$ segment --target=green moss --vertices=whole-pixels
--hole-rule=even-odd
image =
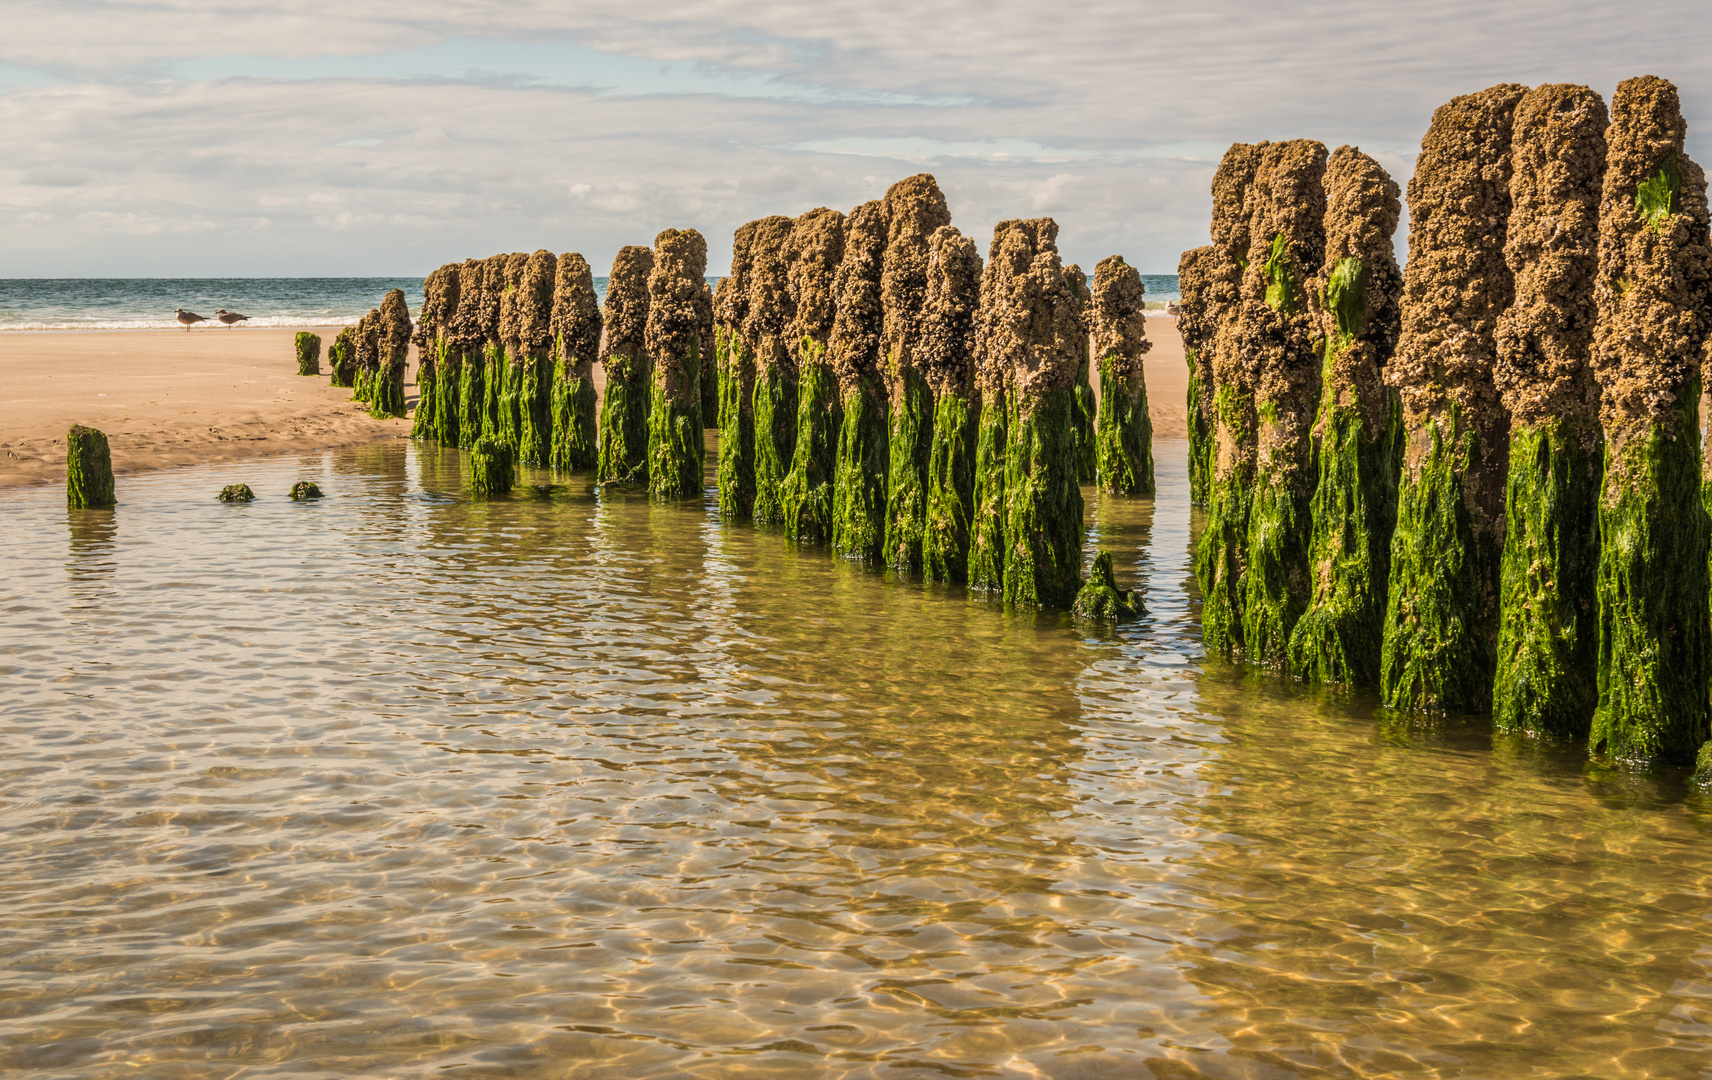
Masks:
[[[934,420],[927,478],[927,504],[923,546],[923,570],[928,579],[960,584],[967,579],[975,480],[976,443],[978,435],[977,413],[967,398],[953,391],[940,394],[934,405]]]
[[[431,438],[446,446],[457,446],[459,442],[461,417],[460,406],[461,358],[443,338],[433,345],[437,355],[434,365],[432,394],[434,401],[429,433]]]
[[[665,389],[656,383],[652,387],[652,402],[648,425],[648,478],[650,490],[657,495],[672,497],[696,497],[702,495],[704,488],[705,440],[701,409],[699,349],[692,343],[690,356],[684,362],[684,378],[695,382],[685,388],[682,399],[687,404],[676,404],[670,400]]]
[[[720,512],[729,520],[743,520],[752,517],[755,493],[755,424],[751,397],[754,378],[754,360],[740,338],[719,329],[727,348],[720,371],[720,453],[718,475]]]
[[[1077,594],[1071,613],[1078,621],[1114,623],[1134,620],[1147,614],[1138,592],[1117,590],[1111,555],[1103,549],[1096,554],[1089,578]]]
[[[320,336],[308,331],[299,331],[295,337],[295,350],[299,376],[318,376],[320,372],[320,362],[321,340]]]
[[[470,478],[472,494],[479,497],[509,493],[515,484],[514,454],[510,447],[493,439],[484,437],[470,451]]]
[[[1327,368],[1332,360],[1331,350],[1344,347],[1351,343],[1364,325],[1366,316],[1366,268],[1358,258],[1351,256],[1340,260],[1334,267],[1323,293],[1324,306],[1333,313],[1338,329],[1336,343],[1328,343]]]
[[[436,387],[438,380],[436,371],[425,362],[420,368],[417,379],[418,393],[418,403],[412,419],[411,439],[432,439],[438,424],[437,418],[438,398]]]
[[[780,490],[788,537],[802,542],[829,543],[833,536],[834,494],[838,447],[842,427],[841,402],[837,383],[830,369],[817,361],[824,348],[807,339],[802,342],[803,359],[798,386],[798,423],[792,467]]]
[[[1676,211],[1677,198],[1682,180],[1680,168],[1673,154],[1662,163],[1658,173],[1637,185],[1636,204],[1638,218],[1656,234],[1662,234],[1662,226]]]
[[[1497,539],[1475,531],[1463,495],[1463,476],[1479,465],[1483,451],[1476,432],[1464,423],[1460,409],[1453,404],[1448,415],[1433,419],[1421,436],[1427,443],[1417,476],[1405,472],[1399,484],[1397,521],[1392,545],[1380,679],[1382,696],[1388,707],[1409,712],[1479,713],[1489,710],[1496,663],[1498,574],[1501,551]]]
[[[1196,549],[1196,571],[1202,592],[1202,621],[1204,645],[1207,653],[1233,659],[1242,653],[1243,606],[1245,594],[1243,586],[1249,551],[1248,523],[1253,491],[1253,463],[1237,457],[1227,473],[1218,476],[1215,466],[1218,451],[1215,445],[1208,451],[1207,520]],[[1237,397],[1229,386],[1216,390],[1213,403],[1219,422],[1236,445],[1254,445],[1252,402]]]
[[[926,524],[928,464],[932,449],[933,429],[933,394],[921,372],[911,367],[903,369],[899,399],[892,402],[889,437],[889,457],[886,494],[886,529],[883,557],[888,566],[919,573],[923,565],[923,540]]]
[[[524,369],[521,359],[502,352],[497,368],[498,388],[495,398],[495,430],[488,435],[511,448],[518,459],[522,460],[521,398],[524,381]]]
[[[524,462],[542,466],[550,464],[553,450],[552,402],[553,390],[552,364],[546,356],[527,356],[515,368],[517,384],[515,399],[517,403],[519,457]]]
[[[1265,301],[1269,307],[1284,314],[1292,314],[1300,310],[1302,297],[1300,286],[1291,271],[1288,256],[1288,242],[1284,233],[1279,233],[1273,241],[1267,261],[1262,270],[1266,283]]]
[[[253,501],[255,497],[253,490],[246,484],[241,483],[225,486],[217,495],[218,501],[230,503],[238,502],[245,503]]]
[[[889,466],[887,401],[877,375],[869,374],[844,395],[833,499],[833,547],[839,554],[873,564],[881,562],[885,535],[886,507],[886,479]]]
[[[74,509],[115,505],[115,488],[109,441],[102,431],[80,425],[73,425],[67,432],[67,507]]]
[[[1708,736],[1708,678],[1712,673],[1708,613],[1708,519],[1701,501],[1697,381],[1679,396],[1676,417],[1616,451],[1608,445],[1599,517],[1601,541],[1597,578],[1599,636],[1597,670],[1599,699],[1590,730],[1590,745],[1618,759],[1690,764]]]
[[[1189,372],[1187,387],[1187,405],[1188,467],[1191,504],[1205,505],[1208,497],[1208,479],[1210,471],[1210,451],[1213,441],[1211,427],[1202,411],[1202,396],[1207,390],[1201,386],[1196,367],[1197,357],[1194,349],[1186,349],[1186,356]]]
[[[648,445],[651,405],[651,372],[647,363],[632,361],[635,372],[625,373],[617,363],[608,363],[604,399],[601,404],[598,476],[600,481],[633,484],[648,484]]]
[[[467,449],[472,448],[484,434],[486,393],[485,382],[486,371],[484,359],[479,355],[465,354],[461,368],[458,390],[458,410],[457,445]]]
[[[585,376],[572,377],[568,372],[566,362],[562,359],[556,363],[552,381],[550,406],[552,447],[549,456],[549,465],[559,472],[594,468],[598,461],[597,395],[592,378]]]
[[[1006,560],[1006,467],[1008,456],[1009,417],[1002,396],[981,401],[977,426],[972,515],[967,574],[971,594],[1002,595]]]
[[[1005,532],[1007,544],[1004,574],[1004,600],[1017,607],[1071,607],[1081,587],[1083,502],[1077,478],[1074,387],[1064,387],[1047,391],[1029,410],[1019,408],[1010,419],[1005,475]]]
[[[786,376],[777,364],[757,373],[753,391],[752,405],[755,433],[755,493],[752,513],[755,521],[783,523],[786,519],[786,509],[782,500],[782,487],[790,469],[796,439],[798,386],[795,378]]]
[[[1101,390],[1095,439],[1098,452],[1098,473],[1100,485],[1106,491],[1121,494],[1153,495],[1155,490],[1154,464],[1151,452],[1151,424],[1145,385],[1142,376],[1126,377],[1118,374],[1118,357],[1105,357],[1100,362]]]
[[[352,400],[366,403],[371,399],[374,380],[376,373],[359,366],[355,370],[352,386],[353,391]]]
[[[1532,428],[1512,427],[1506,493],[1506,530],[1500,568],[1500,617],[1492,709],[1495,730],[1584,737],[1597,701],[1597,611],[1596,592],[1600,461],[1561,418]]]
[[[315,483],[308,481],[297,481],[290,490],[289,497],[292,501],[308,501],[322,498],[323,494]]]
[[[328,357],[332,387],[349,388],[353,387],[356,373],[355,362],[355,350],[350,328],[343,328],[328,349]]]
[[[1369,687],[1378,685],[1392,538],[1396,522],[1398,477],[1403,443],[1401,412],[1394,393],[1388,393],[1384,427],[1373,432],[1358,405],[1339,405],[1329,389],[1322,405],[1316,487],[1311,506],[1312,536],[1307,562],[1314,596],[1289,637],[1289,669],[1295,676],[1311,682]]]

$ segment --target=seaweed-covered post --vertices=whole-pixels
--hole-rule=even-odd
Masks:
[[[355,383],[356,368],[354,327],[348,326],[342,328],[328,348],[328,359],[330,371],[330,385],[339,388],[353,388]]]
[[[609,278],[604,313],[606,338],[601,359],[606,379],[600,417],[598,478],[602,482],[646,484],[648,480],[648,424],[652,375],[645,340],[649,304],[648,281],[653,268],[653,254],[647,246],[624,246],[616,256]]]
[[[711,294],[706,283],[706,241],[697,230],[666,229],[657,236],[650,275],[645,345],[651,364],[652,401],[648,424],[648,479],[653,493],[668,496],[698,496],[702,493],[705,447],[700,388],[705,325],[712,322]]]
[[[933,397],[917,361],[922,311],[926,299],[930,236],[951,221],[943,194],[932,176],[924,173],[901,180],[889,188],[883,201],[889,227],[882,282],[885,358],[891,404],[884,560],[896,568],[921,571],[927,500],[927,474],[933,433]]]
[[[67,505],[72,509],[113,506],[115,502],[115,488],[108,437],[101,431],[81,425],[73,425],[67,433]]]
[[[983,263],[973,241],[948,224],[930,236],[927,297],[922,315],[918,362],[934,399],[933,429],[927,477],[927,502],[923,546],[923,570],[928,579],[956,583],[966,582],[972,522],[979,401],[974,392],[974,353]]]
[[[881,369],[883,330],[883,270],[888,228],[884,204],[876,199],[855,207],[846,219],[844,255],[835,278],[837,297],[834,327],[830,342],[833,368],[838,380],[842,414],[833,497],[833,547],[839,554],[875,564],[883,558],[886,514],[886,475],[889,467],[888,402]]]
[[[1391,540],[1396,518],[1396,489],[1402,449],[1402,426],[1394,392],[1383,383],[1383,372],[1396,346],[1401,326],[1402,274],[1396,263],[1392,238],[1400,217],[1399,187],[1375,160],[1352,147],[1342,146],[1332,156],[1326,170],[1325,256],[1307,291],[1324,343],[1320,407],[1314,431],[1319,463],[1312,504],[1312,540],[1307,560],[1312,598],[1290,637],[1290,671],[1308,681],[1370,686],[1378,683]]]
[[[1188,369],[1186,413],[1190,498],[1191,504],[1205,504],[1207,497],[1210,449],[1212,444],[1214,424],[1213,414],[1214,386],[1212,370],[1212,345],[1216,324],[1207,301],[1207,276],[1211,268],[1213,249],[1209,244],[1181,253],[1178,272],[1181,301],[1177,327],[1185,348],[1185,359]]]
[[[557,272],[557,256],[545,249],[535,251],[528,258],[523,269],[515,303],[517,336],[512,368],[516,373],[517,428],[519,459],[528,464],[549,465],[553,443],[551,403],[555,340],[552,319]]]
[[[1074,420],[1078,443],[1077,448],[1078,474],[1080,483],[1095,483],[1098,476],[1098,450],[1096,432],[1098,424],[1098,408],[1092,385],[1093,356],[1088,336],[1091,331],[1091,313],[1089,307],[1093,299],[1088,276],[1077,263],[1064,267],[1065,281],[1074,299],[1085,329],[1083,356],[1077,372],[1075,387],[1076,408]]]
[[[1399,390],[1406,438],[1392,550],[1381,666],[1381,692],[1386,705],[1408,711],[1480,712],[1489,709],[1496,661],[1499,567],[1502,544],[1510,424],[1494,383],[1497,319],[1511,304],[1515,283],[1503,256],[1510,201],[1512,120],[1526,87],[1506,84],[1454,99],[1435,112],[1407,190],[1411,220],[1400,340],[1385,380]]]
[[[755,421],[752,402],[755,382],[754,355],[743,334],[749,306],[749,267],[752,242],[762,223],[749,222],[735,230],[730,275],[723,279],[715,299],[716,340],[719,393],[720,455],[718,465],[719,507],[728,520],[744,520],[752,515],[755,491]]]
[[[299,376],[318,376],[320,372],[321,337],[311,331],[299,331],[296,335],[294,344]]]
[[[469,259],[458,268],[458,303],[450,327],[450,350],[457,354],[460,369],[456,392],[456,446],[471,449],[484,433],[485,369],[482,350],[485,339],[484,325],[486,264],[484,260]]]
[[[780,492],[793,460],[797,425],[798,373],[790,329],[795,313],[789,289],[788,248],[793,221],[781,215],[758,219],[751,239],[748,300],[743,334],[755,360],[756,372],[752,396],[755,441],[753,518],[763,522],[783,522],[786,516]]]
[[[1100,394],[1094,439],[1097,450],[1097,475],[1102,489],[1119,494],[1153,494],[1156,488],[1151,443],[1152,433],[1142,356],[1152,348],[1146,337],[1145,288],[1136,269],[1126,264],[1122,256],[1112,255],[1097,264],[1090,306],[1094,357],[1099,358]]]
[[[833,490],[841,425],[840,396],[829,347],[836,316],[836,274],[844,253],[845,215],[827,208],[817,208],[798,217],[793,224],[787,255],[789,284],[794,315],[789,334],[797,353],[798,384],[797,429],[790,472],[781,486],[780,499],[788,536],[799,541],[821,543],[831,541],[833,529]]]
[[[1603,442],[1590,355],[1597,312],[1593,288],[1598,266],[1600,196],[1605,168],[1606,107],[1599,95],[1585,86],[1551,84],[1529,90],[1517,107],[1513,121],[1511,200],[1505,255],[1514,277],[1514,304],[1498,318],[1495,381],[1511,422],[1500,579],[1500,611],[1492,710],[1496,730],[1585,736],[1596,703],[1598,508]]]
[[[412,324],[403,291],[395,288],[387,293],[379,310],[376,345],[376,369],[370,397],[370,415],[379,418],[403,417],[407,414],[404,387],[411,340]]]
[[[458,277],[456,264],[447,264],[430,273],[424,281],[423,300],[412,340],[418,350],[419,364],[417,379],[418,401],[413,418],[411,438],[430,439],[455,446],[455,435],[447,439],[448,422],[455,424],[455,416],[446,417],[445,387],[449,383],[455,386],[456,372],[448,361],[446,345],[449,321],[455,315]]]
[[[355,364],[356,371],[353,388],[353,400],[370,404],[372,411],[381,369],[380,349],[381,331],[381,315],[378,308],[373,308],[359,320],[353,332]]]
[[[470,457],[472,494],[479,497],[506,493],[512,490],[515,478],[514,453],[510,447],[494,439],[483,437],[471,448]]]
[[[1241,348],[1239,317],[1243,304],[1245,273],[1250,254],[1250,196],[1266,144],[1238,144],[1228,147],[1215,174],[1212,186],[1211,256],[1206,265],[1206,306],[1213,319],[1215,336],[1212,346],[1213,396],[1213,431],[1206,464],[1207,519],[1196,550],[1196,571],[1203,598],[1202,627],[1206,652],[1232,659],[1242,650],[1243,585],[1248,561],[1248,519],[1255,465],[1257,416],[1253,405],[1257,379],[1250,359]]]
[[[522,460],[522,414],[525,409],[524,398],[525,367],[523,354],[522,327],[525,282],[524,278],[529,256],[523,253],[514,253],[504,258],[502,283],[499,289],[497,334],[494,344],[494,365],[497,369],[497,380],[490,371],[490,389],[496,425],[496,438],[512,448],[515,460]]]
[[[591,267],[579,253],[565,253],[557,259],[551,318],[554,358],[550,399],[552,445],[548,461],[553,469],[563,471],[594,468],[598,456],[597,399],[592,370],[599,353],[603,322],[593,286]]]
[[[1589,743],[1616,758],[1690,764],[1708,735],[1709,628],[1708,623],[1708,522],[1700,502],[1699,403],[1701,370],[1712,316],[1712,250],[1709,246],[1707,188],[1703,169],[1684,154],[1685,127],[1675,86],[1661,78],[1645,76],[1621,82],[1613,96],[1600,213],[1599,264],[1594,288],[1598,313],[1593,353],[1606,447],[1599,516],[1602,541],[1598,570],[1598,698]]]

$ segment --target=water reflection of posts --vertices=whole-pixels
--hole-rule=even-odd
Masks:
[[[72,584],[74,598],[83,604],[100,600],[100,592],[82,593],[77,586],[106,582],[116,570],[117,515],[115,509],[108,507],[67,508],[69,536],[67,574]]]

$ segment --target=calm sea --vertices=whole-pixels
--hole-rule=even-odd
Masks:
[[[175,310],[181,307],[211,319],[220,307],[250,316],[249,325],[282,327],[338,325],[354,321],[378,304],[390,289],[403,289],[414,313],[421,300],[423,278],[195,278],[185,279],[75,278],[71,279],[0,279],[0,330],[176,329]],[[1162,309],[1165,302],[1179,298],[1176,275],[1143,275],[1150,305]],[[604,300],[607,278],[595,278],[596,294]]]

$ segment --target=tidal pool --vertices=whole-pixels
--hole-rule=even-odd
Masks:
[[[1006,612],[952,589],[863,569],[763,528],[719,522],[711,502],[665,503],[530,472],[514,497],[470,502],[460,452],[406,443],[120,478],[117,510],[68,513],[58,488],[0,493],[0,1075],[39,1077],[971,1077],[1712,1076],[1712,803],[1673,774],[1634,775],[1587,766],[1579,747],[1493,739],[1483,722],[1402,723],[1355,699],[1243,674],[1202,659],[1190,551],[1194,532],[1180,442],[1161,442],[1158,501],[1088,495],[1088,544],[1113,550],[1121,585],[1142,587],[1152,617],[1114,634]],[[315,480],[328,497],[295,505],[284,496],[296,479]],[[215,492],[242,480],[257,502],[223,506]]]

